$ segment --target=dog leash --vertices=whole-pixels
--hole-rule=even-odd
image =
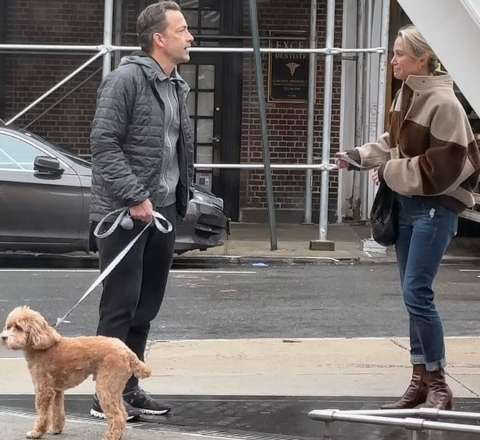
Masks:
[[[172,231],[173,227],[170,221],[158,212],[154,211],[152,220],[144,226],[142,230],[129,242],[109,264],[105,269],[90,286],[82,296],[68,311],[63,317],[57,319],[55,328],[58,328],[61,323],[69,323],[66,319],[79,304],[85,300],[90,294],[114,269],[130,250],[146,230],[153,224],[161,233],[168,233]],[[97,225],[94,231],[94,236],[100,239],[107,237],[113,233],[115,229],[119,226],[127,230],[133,229],[133,221],[129,215],[129,208],[122,208],[111,212],[104,216]],[[105,222],[116,214],[118,214],[111,226],[104,232],[100,233],[101,228]]]

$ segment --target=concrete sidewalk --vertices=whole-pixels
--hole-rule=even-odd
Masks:
[[[271,251],[269,224],[259,223],[232,223],[230,235],[223,246],[208,249],[204,251],[191,251],[176,257],[177,264],[202,264],[206,265],[237,264],[258,262],[286,264],[351,262],[352,263],[394,263],[396,259],[394,248],[385,249],[378,245],[370,239],[370,228],[368,224],[332,224],[328,226],[327,239],[335,243],[335,249],[331,251],[315,251],[309,249],[310,240],[319,240],[319,230],[318,225],[277,224],[277,250]],[[480,237],[456,237],[452,242],[444,258],[444,262],[475,261],[480,261]]]
[[[211,395],[300,396],[365,396],[388,397],[400,395],[408,382],[411,371],[409,363],[408,340],[404,338],[371,338],[333,339],[259,339],[160,341],[150,344],[146,361],[153,369],[153,377],[144,381],[145,388],[154,394],[177,395]],[[476,398],[480,396],[480,337],[446,337],[449,382],[456,397]],[[0,386],[1,394],[33,394],[33,389],[25,360],[21,357],[6,357],[13,354],[17,356],[22,354],[1,350],[0,355]],[[66,394],[93,394],[94,383],[89,380]]]

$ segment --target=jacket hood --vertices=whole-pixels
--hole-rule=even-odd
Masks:
[[[161,66],[150,56],[146,53],[142,51],[137,51],[128,56],[123,57],[120,62],[119,66],[131,64],[136,64],[140,66],[148,79],[152,81],[158,80],[163,81],[169,78],[163,70]],[[189,88],[187,83],[184,80],[179,74],[176,67],[172,73],[171,78],[173,78],[179,82],[181,86]]]

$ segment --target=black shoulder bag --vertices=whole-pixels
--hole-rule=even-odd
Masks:
[[[383,180],[378,189],[371,209],[370,218],[372,234],[375,241],[384,246],[388,246],[394,244],[396,241],[398,233],[398,211],[397,202],[395,194]]]

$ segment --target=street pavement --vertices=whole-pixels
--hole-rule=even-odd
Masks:
[[[310,410],[331,408],[350,409],[373,409],[401,394],[409,378],[408,341],[404,338],[369,338],[189,340],[152,341],[148,348],[147,361],[155,374],[143,383],[146,389],[174,407],[172,417],[149,419],[130,425],[125,439],[160,439],[183,440],[191,437],[247,439],[252,438],[320,438],[324,431],[323,424],[309,419],[307,415]],[[236,224],[232,228],[232,235],[224,246],[203,252],[192,252],[176,258],[178,265],[273,264],[334,264],[347,261],[366,264],[387,264],[396,262],[392,250],[375,249],[369,240],[369,229],[362,225],[334,225],[329,228],[329,239],[335,242],[335,251],[309,251],[309,241],[317,239],[316,228],[311,225],[280,225],[278,229],[278,251],[270,251],[269,232],[265,225]],[[15,353],[0,349],[0,420],[1,438],[7,440],[21,438],[32,423],[33,405],[33,390],[25,361]],[[455,408],[464,411],[480,411],[480,337],[447,337],[447,350],[449,354],[448,381],[457,399]],[[98,439],[105,425],[89,419],[87,415],[94,383],[87,381],[67,394],[67,413],[69,417],[64,436],[73,439]],[[387,439],[398,440],[412,438],[406,429],[369,425],[335,423],[334,439]],[[479,238],[461,237],[455,240],[446,255],[444,262],[470,261],[474,264],[479,262]],[[431,439],[475,439],[474,434],[432,432]]]

